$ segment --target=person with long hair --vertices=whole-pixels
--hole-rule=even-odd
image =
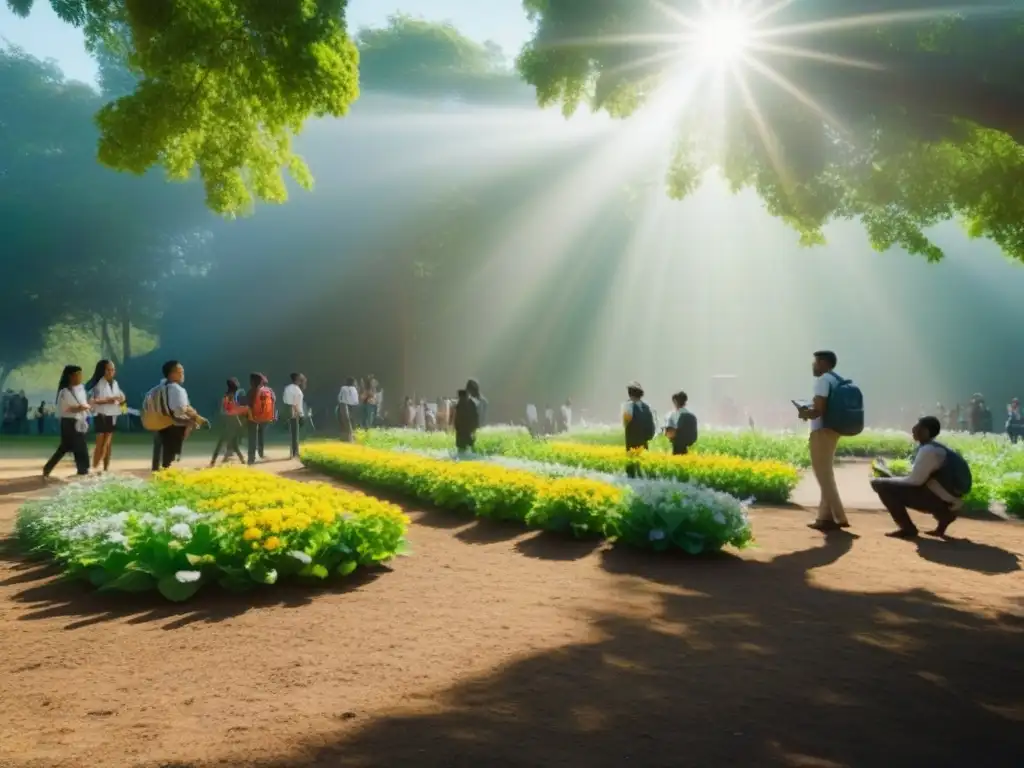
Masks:
[[[115,431],[118,417],[126,400],[115,378],[116,367],[111,361],[104,359],[97,363],[92,377],[85,387],[89,395],[89,403],[92,409],[96,437],[92,465],[94,470],[98,470],[102,461],[104,471],[109,470],[113,435]]]
[[[242,418],[248,415],[248,407],[239,402],[240,383],[237,378],[232,377],[226,381],[226,391],[222,399],[221,410],[222,421],[221,432],[213,452],[210,465],[215,466],[222,444],[224,448],[223,461],[225,464],[232,452],[238,457],[240,463],[245,463],[245,459],[239,447],[239,440],[243,430]]]
[[[73,453],[78,475],[83,476],[89,474],[89,457],[86,439],[88,428],[87,415],[90,410],[85,389],[82,383],[82,368],[76,365],[66,365],[62,372],[58,386],[56,401],[60,424],[60,442],[55,452],[43,467],[43,477],[48,478],[56,466],[67,453]]]

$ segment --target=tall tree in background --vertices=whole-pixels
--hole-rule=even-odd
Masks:
[[[808,245],[823,242],[822,227],[833,219],[859,219],[878,251],[896,245],[936,261],[943,253],[924,233],[928,227],[951,218],[963,219],[971,235],[992,238],[1010,257],[1024,261],[1024,146],[1024,8],[1018,1],[971,10],[955,0],[827,0],[819,2],[708,3],[697,0],[523,0],[538,30],[517,61],[521,73],[536,89],[541,104],[560,103],[568,114],[584,103],[620,117],[631,117],[646,102],[677,102],[659,117],[678,121],[678,139],[668,175],[669,191],[678,198],[688,195],[711,166],[720,168],[735,188],[755,188],[770,212],[794,226]]]
[[[4,244],[2,301],[5,313],[16,312],[25,319],[4,327],[19,329],[20,342],[0,362],[9,371],[39,349],[42,337],[51,326],[64,320],[99,323],[111,352],[123,359],[131,356],[131,328],[150,324],[161,311],[156,289],[162,277],[196,267],[203,249],[196,247],[194,233],[207,219],[197,185],[171,184],[152,174],[140,178],[119,174],[96,164],[94,155],[97,132],[90,118],[104,103],[100,95],[85,85],[65,81],[59,70],[16,49],[0,49],[0,102],[13,107],[0,124],[0,235]]]
[[[345,0],[278,0],[254,3],[232,0],[49,0],[59,18],[84,30],[88,47],[95,50],[105,46],[123,57],[139,82],[132,92],[101,108],[96,118],[100,127],[99,158],[111,168],[140,174],[160,164],[173,179],[185,179],[198,167],[210,209],[231,215],[249,208],[253,200],[282,201],[287,197],[281,168],[307,187],[313,182],[303,161],[291,151],[291,137],[310,116],[343,116],[357,96],[358,53],[345,32]],[[35,0],[6,0],[14,13],[28,15]]]

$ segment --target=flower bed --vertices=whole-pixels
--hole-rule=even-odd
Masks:
[[[548,463],[568,465],[613,474],[623,474],[630,472],[649,479],[668,479],[696,484],[744,499],[751,499],[764,503],[783,503],[787,500],[800,479],[796,467],[777,461],[758,461],[718,455],[695,455],[676,457],[666,453],[651,451],[628,455],[624,449],[608,446],[534,440],[518,430],[482,430],[477,442],[478,451],[487,455],[500,455]],[[450,436],[440,433],[425,433],[408,430],[376,430],[360,435],[360,442],[375,447],[395,448],[444,449],[453,447]]]
[[[604,536],[635,546],[661,551],[676,548],[692,554],[717,551],[725,546],[746,547],[752,540],[744,505],[735,498],[684,483],[656,481],[615,482],[614,478],[568,476],[503,466],[495,462],[457,461],[341,443],[310,443],[303,448],[301,458],[306,465],[347,480],[409,496],[438,507],[491,519],[520,521],[531,527],[583,536]]]
[[[192,471],[166,471],[146,481],[114,476],[68,485],[53,497],[24,505],[17,516],[16,534],[27,549],[57,559],[69,576],[86,579],[102,590],[137,592],[156,590],[171,601],[190,599],[204,584],[215,582],[226,588],[240,590],[259,584],[273,584],[283,577],[326,579],[331,573],[346,576],[358,568],[386,561],[403,552],[408,521],[398,507],[358,493],[339,490],[324,484],[302,483],[243,468]]]

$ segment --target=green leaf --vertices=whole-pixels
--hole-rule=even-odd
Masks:
[[[344,577],[349,575],[355,571],[358,565],[356,561],[345,561],[338,566],[337,571],[339,575]]]
[[[278,576],[276,569],[271,568],[261,561],[257,560],[251,560],[245,565],[251,579],[256,582],[261,584],[272,585],[276,583]]]
[[[141,571],[133,570],[125,570],[121,575],[102,586],[100,590],[107,591],[111,591],[116,590],[131,593],[139,593],[152,590],[156,585],[156,580],[148,574]]]
[[[202,580],[185,583],[179,582],[176,577],[171,574],[160,579],[157,584],[158,591],[167,599],[174,602],[182,602],[192,597],[200,588]]]
[[[94,568],[88,571],[88,578],[91,584],[96,587],[102,587],[114,579],[114,577],[103,568]]]

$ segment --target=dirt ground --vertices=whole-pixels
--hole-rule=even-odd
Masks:
[[[757,547],[739,555],[693,560],[654,557],[413,509],[412,554],[385,571],[316,592],[286,586],[243,598],[213,593],[178,607],[152,597],[103,596],[55,579],[48,569],[21,561],[8,544],[0,564],[0,763],[4,768],[104,766],[296,768],[422,766],[481,768],[726,766],[995,768],[1024,766],[1024,525],[996,520],[958,520],[952,541],[901,542],[883,537],[892,523],[880,512],[852,513],[855,534],[824,537],[804,527],[811,514],[797,508],[754,510]],[[9,533],[18,505],[37,489],[36,480],[18,480],[10,457],[0,464],[0,533]],[[267,466],[302,480],[312,476],[287,461]]]

